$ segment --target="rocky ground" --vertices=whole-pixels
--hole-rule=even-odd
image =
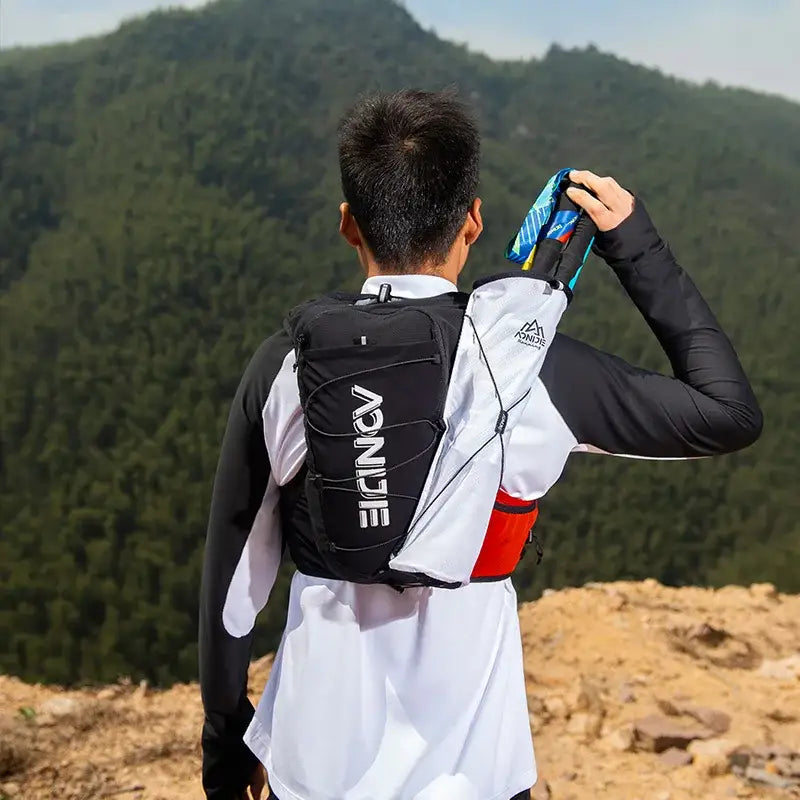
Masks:
[[[800,797],[800,597],[777,594],[771,586],[671,589],[647,580],[643,583],[598,584],[552,593],[521,608],[531,722],[542,777],[536,791],[537,800],[600,798],[655,800]],[[197,685],[182,685],[163,692],[125,683],[96,690],[63,692],[0,676],[0,800],[57,797],[61,800],[200,800],[198,736],[201,714]],[[257,661],[251,669],[251,690],[259,694],[270,668],[270,658]]]

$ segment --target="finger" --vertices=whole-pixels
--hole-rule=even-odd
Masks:
[[[257,800],[261,797],[261,793],[259,788],[255,784],[251,782],[245,789],[242,795],[242,800]]]
[[[604,179],[607,183],[608,189],[613,198],[610,205],[613,211],[620,213],[623,217],[628,215],[632,209],[633,199],[633,195],[624,188],[612,177],[608,177]]]
[[[603,179],[596,174],[588,170],[572,170],[569,175],[569,177],[573,182],[581,184],[596,193],[597,193],[598,189],[603,187]]]
[[[575,183],[579,183],[592,190],[600,201],[609,208],[613,208],[620,200],[624,192],[614,179],[610,177],[601,177],[590,171],[586,170],[578,170],[570,173],[570,177]]]
[[[605,184],[610,191],[615,194],[621,197],[629,193],[622,187],[619,184],[614,178],[610,176],[605,177],[601,179]]]
[[[254,800],[260,800],[266,788],[266,775],[263,767],[259,767],[253,779],[250,786],[252,795]]]
[[[574,187],[569,187],[566,192],[568,197],[579,206],[585,210],[598,228],[602,228],[605,221],[609,214],[609,210],[606,205],[583,189],[579,189]]]

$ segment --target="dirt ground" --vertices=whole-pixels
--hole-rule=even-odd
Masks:
[[[800,797],[800,713],[800,596],[780,595],[770,586],[672,589],[649,580],[642,583],[595,584],[552,593],[520,608],[531,721],[541,778],[536,797],[563,800],[610,798],[617,800],[666,800]],[[61,691],[0,676],[0,800],[39,800],[48,796],[65,800],[201,800],[198,740],[202,715],[197,685],[179,685],[163,692],[123,683],[97,690]],[[672,724],[695,729],[685,737],[705,739],[701,744],[681,742],[667,754],[652,752],[661,749]],[[256,700],[270,671],[270,657],[252,664],[250,686]],[[734,752],[760,752],[751,758],[746,775]]]

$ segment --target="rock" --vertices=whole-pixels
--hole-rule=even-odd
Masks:
[[[793,786],[800,788],[800,753],[794,751],[787,747],[774,744],[769,744],[752,748],[750,760],[733,768],[736,773],[748,777],[753,770],[761,777],[751,779],[763,782],[766,774],[782,780],[789,780]],[[782,786],[780,782],[769,785]]]
[[[669,626],[666,630],[668,644],[672,649],[691,656],[701,662],[707,662],[715,666],[742,669],[754,669],[761,661],[761,655],[750,642],[739,638],[721,628],[715,627],[706,621],[698,624]]]
[[[622,593],[614,591],[609,593],[609,605],[612,611],[620,611],[627,607],[628,603],[628,597]]]
[[[4,796],[11,800],[22,797],[21,793],[21,789],[19,785],[12,782],[0,784],[0,797]]]
[[[0,779],[13,776],[24,771],[34,758],[35,752],[32,745],[30,732],[25,724],[10,721],[0,718]]]
[[[738,743],[730,739],[719,739],[715,738],[706,740],[695,740],[690,743],[687,748],[688,752],[693,756],[698,757],[720,757],[728,759],[739,749]]]
[[[548,698],[544,701],[546,712],[552,717],[558,719],[566,719],[569,715],[569,709],[565,700],[561,697],[556,695]]]
[[[132,699],[135,703],[139,704],[147,697],[149,684],[147,680],[141,680],[137,688],[132,695]]]
[[[580,711],[590,711],[601,714],[605,712],[599,688],[585,678],[581,678],[573,693],[566,699],[571,712]]]
[[[778,593],[775,586],[770,583],[756,583],[749,586],[749,591],[752,596],[757,599],[772,601],[778,599]]]
[[[543,717],[547,716],[547,709],[544,701],[540,696],[528,693],[527,698],[529,712],[537,717]]]
[[[664,751],[659,756],[659,761],[665,766],[671,769],[685,766],[692,763],[693,757],[686,751],[675,747],[671,747]]]
[[[602,744],[605,749],[618,752],[628,752],[634,750],[635,739],[632,727],[623,727],[612,732],[602,739]]]
[[[73,715],[79,712],[81,708],[81,702],[75,698],[59,696],[56,696],[44,702],[38,709],[39,714],[48,716],[57,719]]]
[[[705,739],[713,737],[713,732],[703,726],[689,726],[683,725],[669,718],[657,715],[653,715],[637,720],[634,724],[635,748],[659,753],[672,747],[686,748],[690,742],[696,739]]]
[[[776,708],[766,713],[767,718],[779,723],[786,724],[796,722],[798,719],[797,715],[780,708]]]
[[[123,693],[124,689],[118,685],[107,687],[99,691],[96,696],[96,699],[102,702],[105,702],[113,700]]]
[[[532,800],[551,800],[552,794],[549,785],[545,780],[539,779],[533,788],[531,795]]]
[[[790,788],[798,785],[796,781],[785,777],[773,774],[765,769],[750,766],[746,768],[744,775],[747,779],[757,783],[761,783],[767,785],[777,788]]]
[[[731,718],[727,713],[713,708],[691,705],[678,698],[673,700],[657,699],[656,703],[661,711],[668,716],[689,716],[696,720],[716,734],[726,733],[730,729]]]
[[[800,758],[779,757],[766,763],[765,767],[768,771],[787,777],[798,779],[800,783]]]
[[[703,644],[710,647],[716,647],[729,638],[730,634],[723,629],[716,628],[705,622],[691,626],[686,632],[687,638]]]
[[[37,713],[32,721],[37,727],[46,728],[53,727],[58,724],[58,720],[53,715],[45,713]]]
[[[88,701],[77,698],[58,695],[47,700],[37,709],[32,721],[39,727],[52,727],[67,721],[71,724],[80,723],[90,710],[94,701]]]
[[[673,701],[666,699],[656,698],[656,703],[660,711],[668,716],[679,716],[681,712],[678,707]]]
[[[620,685],[618,693],[619,701],[626,704],[636,702],[636,695],[629,683],[625,682]]]
[[[792,758],[795,754],[793,750],[789,747],[781,744],[770,743],[763,745],[759,745],[751,748],[752,755],[755,759],[759,759],[766,761],[778,758],[785,757]]]
[[[757,674],[763,677],[781,680],[791,680],[800,678],[800,655],[795,655],[783,659],[773,660],[764,660],[758,669]]]
[[[725,712],[712,708],[697,706],[680,706],[683,713],[692,717],[703,725],[717,734],[724,734],[730,729],[731,717]]]
[[[567,732],[571,734],[581,736],[585,742],[592,741],[598,738],[602,729],[603,720],[603,716],[595,712],[587,711],[580,711],[575,713],[571,716],[567,725]]]
[[[752,751],[747,747],[741,746],[736,748],[731,752],[728,755],[729,762],[734,772],[738,774],[743,774],[744,770],[750,763],[752,756]]]
[[[698,755],[693,758],[693,766],[699,773],[706,777],[717,777],[727,774],[731,768],[730,762],[727,757],[716,755]]]

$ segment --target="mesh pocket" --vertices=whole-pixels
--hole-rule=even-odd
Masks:
[[[306,423],[308,476],[306,486],[317,542],[343,580],[368,581],[386,570],[391,553],[402,544],[441,436],[443,395],[439,388],[446,385],[445,363],[436,339],[370,345],[368,336],[362,335],[368,343],[304,350],[298,362]]]

